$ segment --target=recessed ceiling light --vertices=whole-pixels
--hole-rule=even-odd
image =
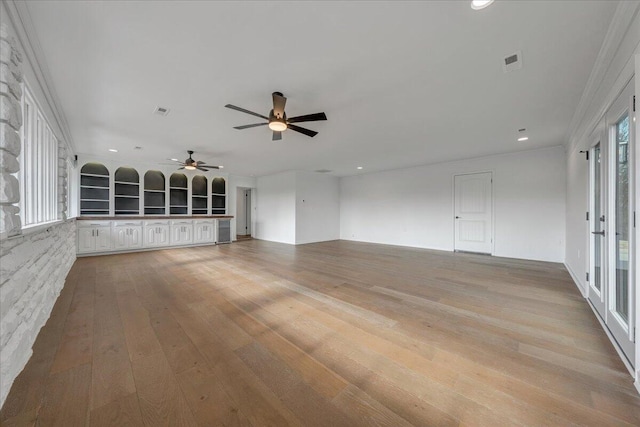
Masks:
[[[495,0],[472,0],[471,4],[471,8],[475,10],[480,10],[485,8],[492,4]]]
[[[526,137],[521,137],[516,140],[520,142],[527,141],[529,138],[525,136]]]
[[[219,165],[219,169],[223,169],[225,167],[223,165]]]
[[[171,158],[170,160],[175,161],[179,161],[179,160],[175,158]]]
[[[118,150],[116,149],[109,149],[108,151],[116,153],[114,152],[118,152]]]
[[[357,168],[358,170],[362,170],[364,168],[362,166],[358,166]]]

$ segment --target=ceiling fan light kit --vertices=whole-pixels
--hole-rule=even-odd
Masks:
[[[192,157],[195,151],[188,150],[189,157],[183,162],[178,161],[178,160],[173,158],[168,160],[175,162],[178,166],[182,166],[177,169],[195,170],[208,171],[212,169],[221,169],[222,166],[211,165],[207,165],[204,161],[195,161]]]
[[[225,107],[264,119],[266,122],[237,126],[233,128],[240,130],[267,125],[272,132],[272,140],[281,140],[281,133],[288,129],[301,133],[310,137],[314,137],[318,132],[301,127],[294,124],[296,123],[327,120],[325,112],[287,118],[284,110],[287,100],[281,92],[272,92],[273,109],[269,113],[268,117],[234,105],[228,104]]]

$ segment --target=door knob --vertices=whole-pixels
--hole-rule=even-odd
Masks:
[[[460,219],[460,217],[459,216],[455,216],[455,219]]]
[[[601,231],[592,231],[592,234],[595,234],[603,236],[605,235],[605,231],[603,230]]]

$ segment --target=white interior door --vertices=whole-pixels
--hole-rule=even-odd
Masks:
[[[458,175],[454,176],[454,231],[455,235],[454,250],[459,251],[464,251],[491,254],[493,243],[492,184],[492,172]]]

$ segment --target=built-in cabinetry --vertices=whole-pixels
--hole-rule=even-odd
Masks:
[[[165,204],[165,177],[162,172],[155,170],[150,170],[145,173],[144,178],[144,215],[163,215],[166,213]]]
[[[100,215],[109,216],[110,212],[110,178],[108,169],[104,165],[97,163],[87,163],[80,169],[80,215],[87,215],[96,216]]]
[[[188,181],[186,175],[179,173],[173,173],[170,177],[170,209],[169,213],[172,215],[184,215],[188,214]]]
[[[103,252],[111,250],[111,221],[79,221],[77,229],[77,249],[78,253],[82,253]]]
[[[195,218],[181,218],[177,219],[151,219],[147,220],[119,219],[105,220],[107,221],[77,220],[77,254],[82,255],[115,252],[122,252],[165,247],[177,247],[181,246],[215,244],[217,237],[216,229],[218,221],[223,221],[228,224],[229,218]]]
[[[193,220],[173,220],[170,225],[171,233],[170,238],[172,244],[183,245],[193,243]]]
[[[142,221],[113,221],[112,224],[112,233],[111,233],[113,245],[113,249],[117,251],[126,250],[139,249],[143,247],[142,225]]]
[[[204,243],[209,242],[216,241],[216,237],[215,220],[194,220],[194,226],[193,243]]]
[[[145,247],[161,247],[170,245],[170,225],[168,220],[152,220],[150,221],[144,221],[144,239],[143,243]]]
[[[120,167],[115,171],[114,180],[114,213],[116,216],[121,215],[138,215],[140,212],[140,188],[138,172],[134,169],[129,167]]]
[[[224,178],[217,177],[212,180],[211,207],[211,215],[224,215],[226,212],[226,183]]]
[[[207,186],[207,177],[200,175],[195,175],[192,180],[192,215],[207,215]]]
[[[226,180],[222,177],[210,177],[188,171],[171,173],[166,180],[164,173],[158,170],[149,170],[142,174],[132,167],[117,167],[113,173],[100,163],[91,162],[83,165],[80,169],[80,216],[183,215],[226,215]]]

